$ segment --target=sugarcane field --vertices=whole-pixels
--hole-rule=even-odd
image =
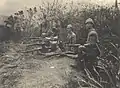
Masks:
[[[120,88],[120,0],[1,0],[0,9],[0,88]]]

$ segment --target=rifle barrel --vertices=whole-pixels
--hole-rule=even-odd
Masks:
[[[67,44],[68,46],[73,47],[78,47],[82,44]]]

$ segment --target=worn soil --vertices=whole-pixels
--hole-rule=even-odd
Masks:
[[[44,58],[40,55],[37,54],[33,55],[29,53],[28,54],[24,54],[17,51],[24,50],[25,48],[25,46],[21,44],[11,44],[8,49],[7,52],[2,55],[0,61],[0,88],[63,88],[65,84],[67,84],[71,74],[72,74],[73,70],[71,66],[72,65],[75,63],[75,60],[67,57],[58,57],[56,56]]]

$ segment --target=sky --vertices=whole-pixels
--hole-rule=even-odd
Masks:
[[[28,7],[37,6],[41,4],[42,0],[1,0],[0,3],[0,15],[6,15],[11,14],[17,11],[18,10],[22,9],[26,7]],[[75,2],[80,1],[78,2],[83,2],[83,1],[88,3],[89,2],[103,4],[114,4],[112,3],[116,1],[114,0],[72,0]],[[53,1],[51,0],[43,0],[46,1]],[[62,0],[65,1],[72,1],[70,0]],[[120,1],[120,0],[117,0],[119,1]]]

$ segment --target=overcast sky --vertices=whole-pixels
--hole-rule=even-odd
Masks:
[[[22,8],[27,7],[38,5],[40,5],[40,4],[42,0],[0,0],[0,15],[6,15],[11,14],[15,12],[20,9],[24,9]],[[99,3],[100,4],[105,3],[103,4],[107,3],[111,3],[111,4],[116,0],[73,0],[74,2],[79,1],[79,2],[82,1],[80,2],[85,1],[95,3]],[[43,0],[46,1],[53,1],[51,0]],[[65,1],[71,1],[69,0],[62,0]]]

